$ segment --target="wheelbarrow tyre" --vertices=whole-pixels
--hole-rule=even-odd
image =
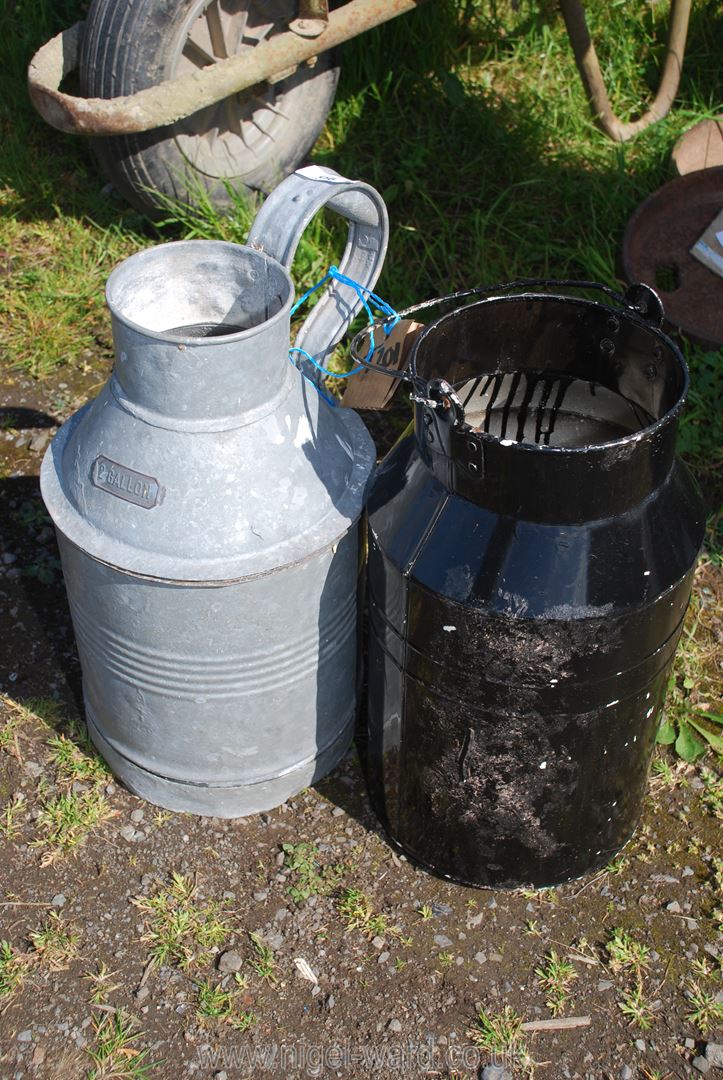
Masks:
[[[93,149],[105,176],[133,206],[156,217],[167,207],[164,196],[192,204],[209,200],[221,210],[234,206],[234,191],[269,191],[305,158],[320,133],[334,99],[339,70],[333,53],[320,54],[314,66],[301,65],[293,74],[272,86],[265,84],[206,109],[173,125],[134,135],[93,138]],[[201,54],[195,47],[200,39],[202,52],[217,51],[204,27],[218,0],[137,0],[132,4],[120,4],[115,0],[93,0],[89,9],[80,60],[81,89],[85,96],[108,98],[134,93],[190,70],[189,44],[196,68]],[[296,9],[295,1],[226,0],[222,9],[231,56],[237,51],[239,30],[232,22],[245,14],[252,31],[243,31],[244,46],[252,44],[254,24],[264,37],[263,19],[273,18],[274,30],[283,28]]]

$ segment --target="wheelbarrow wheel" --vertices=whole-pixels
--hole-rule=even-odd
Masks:
[[[167,196],[192,204],[208,198],[221,209],[234,203],[228,189],[268,191],[301,162],[320,133],[334,98],[339,72],[331,53],[320,54],[313,67],[305,63],[277,82],[260,84],[206,108],[171,126],[135,135],[94,138],[94,151],[107,178],[137,208],[157,215]],[[117,0],[93,0],[88,14],[80,62],[81,91],[87,96],[106,98],[126,95],[252,48],[274,34],[286,30],[296,11],[296,0],[138,0],[120,5]]]

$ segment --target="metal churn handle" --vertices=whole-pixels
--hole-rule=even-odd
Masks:
[[[317,212],[325,205],[349,221],[347,245],[339,265],[340,272],[368,290],[373,289],[381,271],[388,244],[389,226],[387,210],[381,195],[369,184],[346,179],[331,169],[308,165],[286,179],[267,197],[247,237],[249,246],[267,253],[289,270],[304,230]],[[363,304],[357,292],[348,285],[333,281],[305,320],[294,345],[309,352],[322,366]]]

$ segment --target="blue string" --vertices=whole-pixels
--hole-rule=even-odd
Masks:
[[[303,303],[330,280],[334,280],[353,289],[359,298],[368,316],[370,331],[370,345],[365,361],[369,362],[375,350],[374,329],[375,318],[372,309],[372,305],[388,318],[382,325],[387,335],[401,318],[394,309],[370,289],[341,273],[337,267],[332,265],[322,279],[312,286],[296,301],[291,310],[292,317]],[[361,364],[349,372],[341,373],[332,371],[321,364],[307,351],[299,347],[293,347],[289,349],[290,362],[294,363],[291,354],[299,353],[324,375],[341,379],[348,378],[364,370],[365,365]],[[331,404],[337,403],[329,397],[314,383],[321,396]]]

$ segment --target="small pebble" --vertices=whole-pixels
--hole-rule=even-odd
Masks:
[[[597,985],[597,989],[601,992],[609,990],[613,987],[613,982],[608,980],[600,979]]]
[[[676,901],[672,901],[666,905],[666,910],[671,913],[676,914],[680,914],[681,910],[680,904]]]
[[[624,1065],[620,1070],[619,1074],[620,1080],[632,1080],[634,1074],[632,1069],[628,1065]]]
[[[344,816],[345,812],[342,808],[337,806],[332,811],[332,816],[337,817]]]
[[[490,961],[494,962],[499,963],[503,962],[504,956],[497,952],[490,952],[488,955]]]
[[[130,815],[130,820],[135,823],[141,823],[144,819],[144,809],[139,808],[132,811]]]
[[[225,973],[230,973],[239,971],[243,964],[243,958],[240,953],[234,950],[228,950],[219,956],[217,963],[218,970]]]
[[[385,963],[389,959],[390,955],[389,951],[384,951],[379,954],[378,961],[379,964]]]
[[[723,1044],[708,1043],[705,1050],[705,1056],[707,1061],[713,1066],[719,1068],[723,1068]]]
[[[452,946],[453,943],[451,939],[445,935],[438,934],[434,936],[434,941],[437,946],[444,949],[445,948]]]
[[[51,901],[52,906],[55,907],[61,908],[65,905],[66,901],[66,897],[61,893],[54,895]]]
[[[692,1066],[695,1070],[705,1076],[710,1070],[712,1066],[710,1061],[706,1058],[701,1056],[696,1056],[692,1062]]]
[[[135,998],[138,1002],[142,1002],[148,997],[150,992],[148,986],[145,985],[138,988],[135,993]]]
[[[326,1000],[325,1005],[328,1010],[334,1009],[335,1004],[335,997],[333,994],[329,994]]]
[[[22,1042],[32,1042],[32,1034],[31,1030],[27,1029],[20,1032],[17,1036],[17,1041]]]
[[[134,826],[130,825],[123,827],[120,831],[120,836],[127,841],[130,842],[135,838],[136,832]]]
[[[694,876],[694,870],[690,866],[686,866],[681,873],[683,878]]]
[[[684,1044],[685,1048],[690,1050],[694,1049],[696,1044],[694,1039],[688,1037],[684,1040]]]
[[[487,958],[486,953],[482,951],[475,953],[474,959],[477,963],[481,965],[487,962]]]
[[[268,890],[258,890],[253,893],[253,897],[254,901],[259,902],[265,901],[268,897]]]
[[[394,1018],[387,1024],[389,1032],[398,1033],[402,1031],[402,1025],[399,1019]]]
[[[642,1039],[637,1039],[634,1041],[634,1045],[637,1050],[641,1052],[645,1052],[646,1048],[646,1042]]]
[[[380,950],[384,947],[385,941],[383,937],[379,936],[375,936],[372,940],[371,944],[375,948]]]

